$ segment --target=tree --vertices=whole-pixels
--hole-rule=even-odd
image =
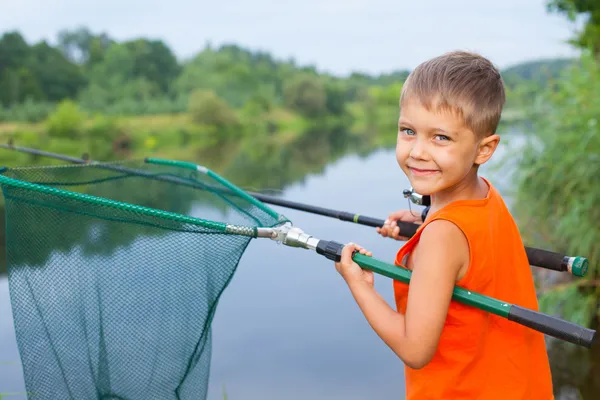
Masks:
[[[316,77],[306,74],[302,74],[295,77],[284,86],[284,98],[287,106],[297,111],[304,116],[310,118],[315,118],[324,115],[327,109],[327,101],[325,88],[322,82]]]
[[[33,100],[43,100],[45,97],[39,82],[31,69],[32,59],[32,52],[22,36],[17,32],[9,32],[4,34],[0,40],[0,104],[7,106],[24,101],[27,97]]]
[[[583,28],[571,41],[572,44],[578,47],[592,50],[595,55],[600,55],[600,2],[593,0],[547,0],[547,9],[551,12],[556,12],[564,14],[573,22],[579,17],[583,16],[586,20]]]
[[[134,55],[126,44],[115,43],[107,50],[103,60],[92,68],[89,74],[89,86],[81,94],[81,101],[84,106],[91,109],[101,109],[119,102],[133,101],[137,102],[144,101],[157,97],[160,93],[160,89],[157,83],[152,81],[141,75],[136,69],[136,60]]]
[[[105,52],[114,42],[105,32],[98,35],[93,34],[85,26],[72,31],[66,30],[62,30],[57,34],[58,44],[58,48],[67,59],[73,63],[84,66],[86,70],[92,66],[102,61]]]
[[[27,65],[29,62],[31,54],[29,46],[19,32],[6,32],[0,40],[0,72],[1,74],[5,68],[16,68]]]
[[[21,103],[27,99],[38,101],[58,101],[76,96],[79,91],[86,83],[84,75],[80,68],[72,63],[59,51],[43,41],[31,47],[25,41],[19,33],[11,32],[3,35],[0,41],[0,103],[7,105]]]
[[[138,39],[124,43],[125,46],[129,51],[133,60],[133,66],[132,75],[136,78],[142,78],[158,87],[162,93],[167,93],[173,81],[180,74],[180,67],[176,58],[172,52],[166,44],[159,40],[154,40]]]
[[[87,81],[80,67],[72,63],[58,50],[50,46],[44,41],[37,44],[31,48],[32,58],[31,69],[35,75],[40,87],[44,94],[45,99],[52,102],[60,101],[67,98],[72,98],[76,97],[80,90],[86,85]]]
[[[204,90],[200,89],[195,91],[190,95],[189,102],[189,111],[193,121],[199,124],[213,125],[219,128],[225,128],[233,126],[237,123],[237,118],[235,114],[228,104],[224,101],[212,90]]]

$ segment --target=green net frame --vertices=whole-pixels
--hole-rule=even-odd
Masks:
[[[148,158],[143,161],[3,169],[0,176],[6,211],[7,264],[12,310],[27,392],[35,399],[198,399],[206,398],[210,369],[210,327],[220,296],[232,278],[250,239],[258,237],[261,229],[280,226],[290,221],[206,168],[190,163]]]

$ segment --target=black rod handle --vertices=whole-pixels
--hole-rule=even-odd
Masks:
[[[538,266],[542,266],[545,268],[561,272],[568,272],[575,276],[582,277],[586,275],[589,265],[589,261],[583,257],[573,257],[558,253],[546,250],[527,247],[525,248],[530,265]]]
[[[582,277],[586,275],[589,267],[589,262],[587,258],[578,256],[569,256],[559,253],[537,248],[525,247],[528,260],[530,265],[561,272],[567,272],[578,277]],[[397,221],[402,236],[412,237],[416,232],[419,226],[418,224],[400,221]],[[383,226],[384,220],[377,220],[382,224],[378,225],[369,225],[372,226]]]
[[[596,338],[596,331],[575,324],[543,313],[538,312],[515,305],[512,305],[508,315],[508,319],[553,337],[575,344],[590,348],[593,344]]]
[[[385,220],[356,214],[345,213],[344,220],[354,222],[362,225],[374,227],[381,227],[385,224]],[[413,223],[396,220],[397,225],[400,229],[400,236],[411,237],[415,235],[417,230],[420,225]]]

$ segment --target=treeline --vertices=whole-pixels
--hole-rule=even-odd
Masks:
[[[213,107],[227,106],[233,109],[245,109],[249,112],[283,106],[311,120],[326,115],[342,115],[357,102],[361,102],[364,110],[379,103],[377,96],[391,86],[397,90],[410,71],[404,70],[373,76],[356,72],[345,78],[319,72],[314,66],[300,66],[293,60],[277,60],[267,52],[253,52],[235,45],[225,45],[215,49],[208,44],[189,60],[179,61],[170,48],[161,40],[142,38],[120,42],[115,40],[105,33],[94,33],[85,28],[58,32],[55,46],[43,41],[30,45],[19,32],[5,32],[0,39],[0,121],[17,121],[36,122],[44,120],[55,109],[58,103],[67,99],[77,103],[80,108],[87,112],[118,116],[146,115],[187,112],[200,97],[214,102]],[[545,83],[547,68],[554,77],[566,64],[565,60],[550,60],[516,66],[505,71],[511,93],[528,81],[534,82],[536,88]],[[509,106],[513,103],[513,96],[509,96]]]
[[[210,92],[207,96],[216,96],[233,108],[266,108],[274,106],[285,106],[311,118],[326,114],[341,115],[346,103],[356,101],[369,86],[383,86],[403,81],[409,72],[401,71],[375,77],[357,73],[345,79],[319,73],[314,66],[298,66],[293,60],[281,61],[264,52],[252,52],[234,45],[226,45],[216,49],[207,44],[194,58],[180,63],[172,51],[163,41],[142,38],[129,41],[118,42],[105,33],[95,34],[84,28],[72,31],[61,31],[57,36],[57,45],[53,46],[43,41],[30,46],[19,32],[5,32],[0,40],[0,103],[4,109],[0,116],[4,120],[24,120],[35,122],[45,118],[58,102],[69,99],[78,103],[83,110],[111,115],[136,115],[183,112],[188,110],[190,95],[198,89]]]
[[[549,82],[560,78],[565,70],[574,65],[576,60],[568,58],[552,58],[554,59],[536,60],[521,63],[507,68],[502,71],[502,76],[505,83],[510,89],[529,81],[539,87],[545,87]]]

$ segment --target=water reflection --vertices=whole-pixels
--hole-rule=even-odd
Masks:
[[[403,366],[371,330],[329,261],[308,251],[279,246],[271,241],[254,240],[243,256],[237,272],[221,300],[213,325],[213,345],[209,399],[221,399],[224,388],[230,398],[253,399],[326,399],[403,398]],[[379,150],[366,156],[348,155],[335,162],[311,167],[322,172],[285,186],[282,197],[301,202],[383,217],[391,210],[407,207],[401,191],[409,185],[397,167],[392,150]],[[583,399],[594,399],[600,389],[598,362],[593,363],[587,350],[561,345],[551,349],[553,373],[559,399],[571,399],[574,391],[580,390]],[[379,238],[372,229],[305,213],[274,207],[288,216],[294,223],[315,236],[344,242],[355,241],[373,251],[375,256],[384,260],[392,260],[399,243]],[[0,323],[0,354],[18,359],[7,298],[6,279],[0,285],[2,319]],[[0,365],[0,391],[23,391],[21,372],[17,366]],[[245,182],[245,186],[279,188],[278,183],[250,181],[259,171],[245,169],[243,162],[243,167],[232,180]],[[505,171],[494,172],[491,165],[487,170],[499,184],[502,195],[510,195],[510,182]],[[393,300],[391,282],[386,278],[376,277],[376,287],[391,305]],[[359,195],[367,187],[370,195]]]

